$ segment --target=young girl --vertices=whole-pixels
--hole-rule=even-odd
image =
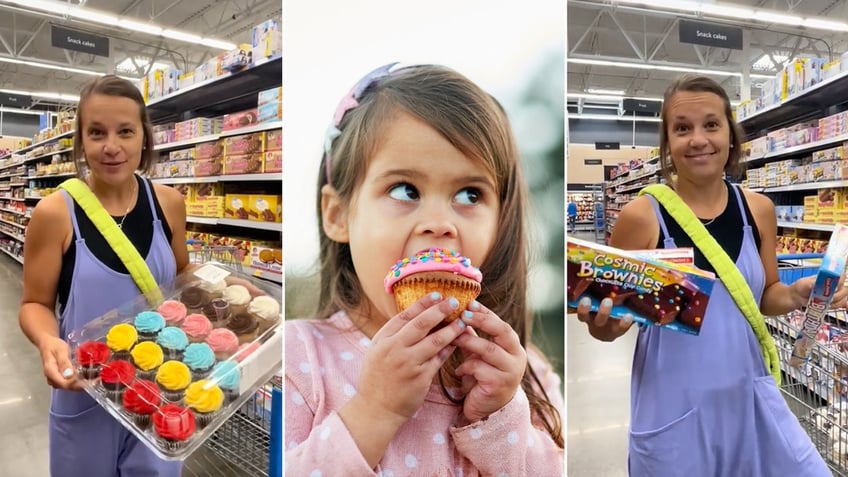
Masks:
[[[510,127],[500,104],[465,77],[440,66],[419,66],[396,69],[390,64],[364,77],[342,101],[329,131],[319,178],[318,200],[321,272],[320,319],[286,322],[286,475],[301,476],[433,476],[559,476],[563,468],[563,437],[559,411],[562,406],[561,381],[538,350],[530,345],[531,318],[527,303],[526,188]],[[458,321],[439,329],[437,325],[458,306],[456,298],[432,293],[401,313],[383,287],[383,277],[397,261],[429,246],[456,249],[481,268],[483,292]]]
[[[729,477],[734,476],[831,476],[829,470],[788,406],[766,366],[757,336],[721,280],[715,282],[699,336],[691,336],[657,327],[640,327],[632,373],[629,473],[633,476]],[[775,250],[777,233],[775,207],[767,197],[731,185],[723,175],[738,173],[742,136],[733,120],[728,96],[719,84],[707,77],[684,77],[669,87],[663,100],[660,157],[666,181],[685,205],[694,212],[742,274],[764,315],[780,315],[806,306],[815,277],[809,277],[788,285],[780,283]],[[694,247],[694,242],[663,206],[647,194],[623,207],[609,244],[627,250],[684,247]],[[590,333],[599,340],[611,341],[626,333],[633,321],[609,319],[610,302],[607,298],[597,314],[589,313],[589,303],[580,303],[577,316],[588,325]],[[709,260],[695,247],[695,266],[714,272]],[[832,307],[844,308],[846,292],[839,286]]]

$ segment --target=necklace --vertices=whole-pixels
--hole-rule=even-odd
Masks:
[[[703,222],[703,219],[698,219],[702,221],[702,223],[705,227],[708,226],[714,222],[718,217],[717,215],[716,217],[715,217],[707,222]],[[719,215],[721,215],[720,213]]]
[[[119,229],[122,229],[123,224],[130,211],[130,209],[133,203],[133,200],[136,195],[135,189],[137,186],[137,182],[134,181],[135,186],[133,188],[133,192],[130,197],[130,201],[125,212],[125,213],[118,224],[117,224]]]

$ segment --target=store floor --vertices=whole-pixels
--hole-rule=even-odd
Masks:
[[[2,254],[0,261],[0,306],[0,380],[3,384],[0,388],[0,428],[7,437],[0,439],[0,477],[48,477],[48,453],[47,424],[50,390],[44,378],[40,356],[20,330],[18,324],[18,311],[21,295],[21,265]],[[186,461],[183,476],[233,477],[246,475],[241,471],[202,447]]]
[[[590,336],[586,327],[574,314],[567,316],[567,464],[568,476],[627,477],[627,450],[629,419],[630,374],[636,335],[634,330],[612,343],[599,342]],[[595,240],[593,232],[577,232],[574,237],[591,241]]]

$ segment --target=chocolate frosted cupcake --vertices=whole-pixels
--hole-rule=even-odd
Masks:
[[[198,287],[192,286],[186,288],[181,292],[180,301],[186,306],[188,313],[199,313],[210,301],[209,293]]]
[[[247,313],[241,313],[231,316],[231,317],[227,328],[234,332],[239,338],[239,343],[248,343],[252,341],[256,338],[259,324],[255,317]]]
[[[230,305],[225,299],[214,299],[202,309],[203,314],[209,319],[213,326],[213,328],[225,328],[229,322],[230,316]]]

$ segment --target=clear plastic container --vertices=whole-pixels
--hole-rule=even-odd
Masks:
[[[282,334],[281,289],[278,285],[257,279],[219,263],[207,263],[191,274],[178,277],[173,283],[160,287],[161,296],[148,299],[143,295],[71,332],[68,337],[74,364],[86,392],[158,455],[165,460],[183,460],[207,439],[266,382],[282,369]]]

